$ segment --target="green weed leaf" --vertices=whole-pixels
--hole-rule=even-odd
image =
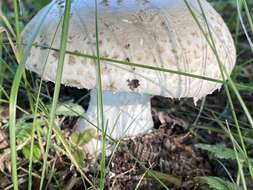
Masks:
[[[33,157],[33,162],[35,162],[39,160],[41,156],[41,152],[39,146],[36,144],[34,144],[33,149],[33,153],[32,151]],[[29,159],[31,146],[30,145],[26,145],[22,150],[22,152],[26,159]]]
[[[83,146],[89,142],[92,138],[96,138],[97,137],[97,133],[96,129],[92,128],[86,130],[82,133],[80,133],[74,132],[72,133],[71,138],[72,143],[78,146]]]
[[[208,177],[204,176],[206,177],[199,177],[199,178],[202,182],[206,184],[211,188],[217,190],[240,190],[242,189],[235,184],[217,177]]]
[[[233,149],[229,148],[228,149],[225,145],[221,144],[212,145],[208,144],[196,144],[195,146],[198,148],[209,152],[210,154],[219,159],[232,160],[236,160],[236,155]],[[239,154],[238,155],[238,156],[240,160],[244,160],[243,155]]]
[[[77,104],[70,102],[67,102],[59,104],[56,110],[56,115],[70,116],[74,117],[75,115],[76,117],[79,116],[83,115],[85,111],[83,107]]]

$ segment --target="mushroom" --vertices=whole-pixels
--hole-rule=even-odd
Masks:
[[[206,39],[192,15],[184,0],[128,0],[120,1],[101,1],[98,6],[99,40],[100,57],[108,58],[155,67],[174,70],[217,79],[222,79],[217,59]],[[146,133],[153,128],[150,99],[154,95],[179,99],[184,97],[188,97],[197,100],[221,88],[221,84],[210,81],[180,75],[173,73],[165,72],[130,65],[113,63],[102,58],[101,64],[104,111],[104,118],[107,125],[107,135],[114,139],[119,139],[126,136],[132,137]],[[76,56],[81,54],[96,55],[95,14],[94,0],[73,0],[72,4],[69,34],[67,46],[68,54],[66,55],[62,81],[62,84],[73,87],[90,89],[90,102],[85,117],[95,124],[97,120],[96,77],[96,60],[82,56]],[[55,81],[57,64],[59,56],[58,51],[60,44],[61,21],[65,2],[61,0],[52,0],[54,5],[45,19],[26,64],[27,69],[36,73],[47,81]],[[212,34],[219,57],[227,73],[231,73],[236,61],[236,53],[234,43],[228,28],[221,17],[206,0],[200,1],[201,8],[197,0],[188,0],[191,9],[198,20],[203,30],[207,33],[207,22]],[[24,44],[29,37],[38,17],[46,9],[42,9],[27,25],[23,31],[22,35]],[[79,119],[77,126],[77,132],[83,132],[95,127],[84,119]],[[87,151],[93,155],[96,145],[101,146],[100,138],[89,141],[86,146]],[[202,15],[201,6],[206,16],[206,21]],[[100,129],[97,134],[102,135]]]

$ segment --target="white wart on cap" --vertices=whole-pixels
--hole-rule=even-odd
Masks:
[[[189,73],[221,80],[221,74],[217,60],[207,41],[183,0],[126,0],[120,1],[110,0],[108,1],[100,1],[98,12],[100,56],[117,60],[125,60],[130,62]],[[108,132],[112,138],[120,138],[125,134],[130,137],[145,132],[153,127],[150,109],[149,95],[159,95],[172,98],[191,97],[197,99],[201,98],[220,88],[221,84],[180,75],[102,61],[102,84],[105,95],[104,101],[105,107],[105,118],[109,120]],[[59,56],[57,52],[44,47],[59,49],[60,44],[61,24],[64,8],[64,0],[53,0],[54,6],[45,20],[36,40],[26,64],[26,68],[37,73],[45,80],[54,81]],[[94,0],[73,0],[72,4],[68,43],[67,47],[68,51],[92,55],[96,55],[95,14]],[[228,73],[231,73],[236,61],[236,54],[233,40],[226,25],[218,13],[204,0],[200,0],[211,31],[219,57]],[[80,88],[95,89],[96,83],[96,63],[93,59],[67,54],[64,67],[62,83],[66,85]],[[198,0],[187,0],[205,32],[208,32]],[[36,15],[25,28],[22,34],[24,43],[28,39],[37,17]],[[91,120],[96,122],[96,101],[90,105],[87,113]],[[90,127],[85,121],[81,120],[78,125],[80,131]],[[112,125],[117,119],[117,132],[112,132]],[[92,92],[91,102],[95,101],[96,93]],[[131,132],[122,133],[128,125]],[[120,111],[114,104],[119,101]],[[141,103],[135,102],[135,98],[140,99]],[[43,8],[37,15],[43,14]]]

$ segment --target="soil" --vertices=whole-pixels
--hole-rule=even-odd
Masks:
[[[158,171],[173,176],[182,183],[179,188],[172,188],[175,189],[200,189],[203,187],[195,177],[211,174],[210,165],[194,147],[195,140],[189,132],[177,132],[177,129],[168,127],[162,127],[146,135],[132,139],[125,140],[123,143],[124,146],[114,156],[110,165],[110,175],[112,176],[107,178],[107,188],[115,190],[127,189],[135,189],[138,185],[140,189],[165,189],[158,181],[149,175],[143,167],[134,159],[129,158],[129,154],[126,149],[148,169],[154,171]],[[169,180],[163,180],[165,185],[171,188],[176,186]]]

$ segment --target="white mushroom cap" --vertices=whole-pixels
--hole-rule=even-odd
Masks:
[[[101,56],[118,60],[127,60],[134,63],[175,70],[222,80],[217,60],[214,54],[183,0],[119,0],[99,1],[98,17],[99,29],[99,45]],[[102,85],[104,90],[114,91],[133,92],[177,98],[186,97],[201,98],[221,87],[221,84],[164,72],[106,62],[102,60]],[[45,71],[42,77],[45,80],[54,81],[59,56],[57,51],[49,50],[40,46],[46,46],[60,49],[61,27],[60,21],[63,15],[64,1],[60,0],[52,0],[55,4],[44,22],[36,40],[26,64],[26,68],[41,75],[45,64]],[[68,43],[66,47],[68,51],[92,55],[96,55],[95,16],[94,0],[73,0],[72,4]],[[202,0],[201,3],[211,30],[220,59],[230,74],[235,64],[236,54],[232,37],[226,25],[218,13],[206,1]],[[69,86],[91,89],[95,88],[96,82],[96,69],[95,60],[78,56],[66,54],[62,83]],[[197,0],[187,0],[205,31],[208,32]],[[35,16],[25,28],[22,34],[24,44],[27,40],[38,16]],[[42,14],[45,8],[37,14]]]

